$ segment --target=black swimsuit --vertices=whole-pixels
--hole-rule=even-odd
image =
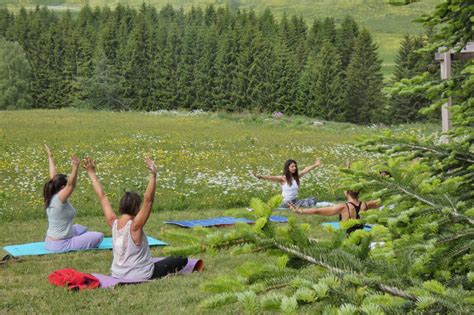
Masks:
[[[349,219],[351,219],[350,211],[349,209],[349,205],[347,204],[351,204],[354,207],[356,211],[356,215],[355,219],[360,219],[360,215],[359,214],[361,210],[361,208],[362,202],[359,202],[359,205],[355,205],[355,204],[351,202],[347,202],[346,205],[347,210]],[[349,234],[356,230],[365,228],[364,227],[364,224],[357,224],[353,226],[346,231]],[[339,218],[339,220],[342,221],[342,217],[340,213]],[[365,208],[367,209],[367,203]]]

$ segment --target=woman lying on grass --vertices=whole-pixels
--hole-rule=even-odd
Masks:
[[[150,215],[154,201],[157,171],[154,161],[148,158],[146,160],[146,166],[149,170],[151,174],[144,196],[143,204],[139,195],[135,192],[126,192],[120,201],[119,210],[122,216],[118,218],[114,212],[95,172],[96,163],[89,156],[83,160],[82,164],[90,178],[94,189],[99,199],[108,225],[112,228],[113,248],[113,260],[111,268],[112,276],[117,278],[131,280],[145,280],[163,277],[170,273],[177,272],[187,265],[187,258],[177,257],[169,257],[153,264],[146,234],[144,233],[143,229]]]
[[[339,220],[344,221],[350,219],[360,219],[360,212],[370,209],[378,208],[379,206],[378,202],[374,200],[365,202],[363,202],[358,199],[359,195],[359,191],[349,191],[344,192],[347,202],[338,204],[328,207],[302,209],[296,205],[290,203],[289,206],[294,213],[301,214],[315,214],[319,215],[328,216],[339,215]],[[357,224],[348,229],[346,233],[351,233],[358,229],[363,229],[363,224]]]
[[[45,241],[45,248],[50,251],[55,252],[62,252],[76,250],[81,250],[95,248],[102,242],[103,234],[99,232],[87,232],[87,228],[81,225],[72,223],[76,214],[76,210],[68,200],[74,191],[76,184],[78,174],[79,162],[78,158],[74,155],[71,157],[72,169],[70,176],[63,174],[57,174],[56,171],[52,153],[49,147],[45,145],[48,156],[50,178],[44,186],[43,192],[44,202],[48,219],[48,226],[47,235]]]
[[[300,207],[311,207],[316,206],[317,202],[316,198],[312,197],[303,199],[297,199],[297,196],[300,184],[300,178],[307,174],[313,170],[317,167],[321,165],[319,157],[315,162],[315,163],[305,168],[299,173],[298,173],[297,161],[290,159],[285,162],[283,171],[283,175],[278,176],[264,175],[257,175],[254,171],[252,175],[259,179],[263,179],[279,183],[281,187],[283,199],[283,203],[279,206],[282,208],[288,208],[289,203],[295,204]]]

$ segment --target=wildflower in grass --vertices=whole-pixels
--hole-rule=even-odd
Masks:
[[[280,111],[276,112],[273,112],[272,116],[276,119],[279,119],[283,117],[285,115],[281,112]]]

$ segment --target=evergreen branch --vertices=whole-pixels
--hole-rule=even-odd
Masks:
[[[451,249],[446,253],[445,254],[444,260],[446,260],[446,261],[452,258],[460,255],[470,251],[473,241],[471,241],[466,244],[461,244]]]
[[[463,215],[458,212],[454,204],[447,194],[444,194],[445,199],[449,202],[451,206],[453,211],[453,214],[456,218],[457,217],[467,220],[469,223],[473,224],[474,222],[474,220],[470,219],[466,216]]]
[[[423,197],[418,195],[414,192],[410,191],[407,189],[399,185],[394,183],[390,183],[391,186],[394,187],[415,199],[424,203],[434,208],[440,208],[433,202],[428,200]],[[459,213],[456,208],[455,209],[453,205],[453,211],[448,213],[455,217],[463,220],[468,222],[470,225],[474,225],[474,220],[467,217]]]
[[[413,149],[435,153],[442,156],[447,156],[451,155],[447,152],[444,152],[431,148],[418,145],[415,145],[405,144],[408,148]],[[457,160],[474,164],[474,160],[473,160],[469,158],[465,158],[457,155],[453,157]]]
[[[450,152],[446,151],[442,151],[438,149],[431,147],[406,143],[400,143],[391,139],[384,139],[384,141],[391,143],[389,144],[379,144],[378,147],[387,150],[393,149],[393,145],[398,144],[398,145],[403,146],[407,149],[409,149],[421,151],[430,152],[442,157],[450,156]],[[474,159],[468,155],[467,156],[463,155],[457,154],[454,157],[456,160],[469,163],[474,165]]]
[[[279,283],[281,284],[274,285],[266,288],[261,292],[258,293],[260,294],[264,294],[273,290],[275,290],[283,288],[290,286],[290,283]]]
[[[392,295],[400,297],[413,301],[417,301],[418,297],[416,296],[403,291],[395,287],[385,285],[381,283],[380,283],[376,286],[382,291],[388,293]]]
[[[445,238],[438,241],[437,244],[442,244],[447,243],[463,238],[467,236],[474,236],[474,230],[470,230],[464,233],[458,234],[448,237]]]
[[[426,199],[421,196],[417,195],[416,193],[412,192],[405,188],[397,184],[393,183],[392,183],[389,185],[398,189],[398,190],[403,192],[409,196],[410,196],[417,200],[429,205],[430,206],[434,208],[437,208],[437,205],[434,203]]]
[[[238,245],[245,244],[251,242],[250,240],[242,239],[239,239],[235,240],[231,240],[225,241],[219,244],[211,246],[217,249],[223,249],[231,247]]]
[[[340,277],[352,273],[342,269],[336,268],[328,264],[303,253],[295,248],[292,248],[288,246],[285,246],[273,240],[273,245],[279,249],[283,251],[305,260],[313,264],[318,265],[326,269]],[[414,295],[407,293],[402,290],[398,288],[386,285],[381,283],[377,283],[376,285],[378,289],[382,291],[387,293],[414,301],[417,301],[418,297]],[[357,273],[354,275],[364,278],[362,274]]]

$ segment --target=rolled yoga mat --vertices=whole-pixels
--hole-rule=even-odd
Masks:
[[[107,275],[93,273],[91,274],[99,280],[101,288],[112,288],[118,285],[135,284],[157,280],[159,279],[145,280],[135,280],[115,278],[111,276]],[[188,263],[184,268],[177,272],[179,274],[185,274],[195,272],[201,272],[204,268],[204,262],[200,259],[188,259]],[[160,261],[166,257],[157,257],[152,259],[154,263]]]

